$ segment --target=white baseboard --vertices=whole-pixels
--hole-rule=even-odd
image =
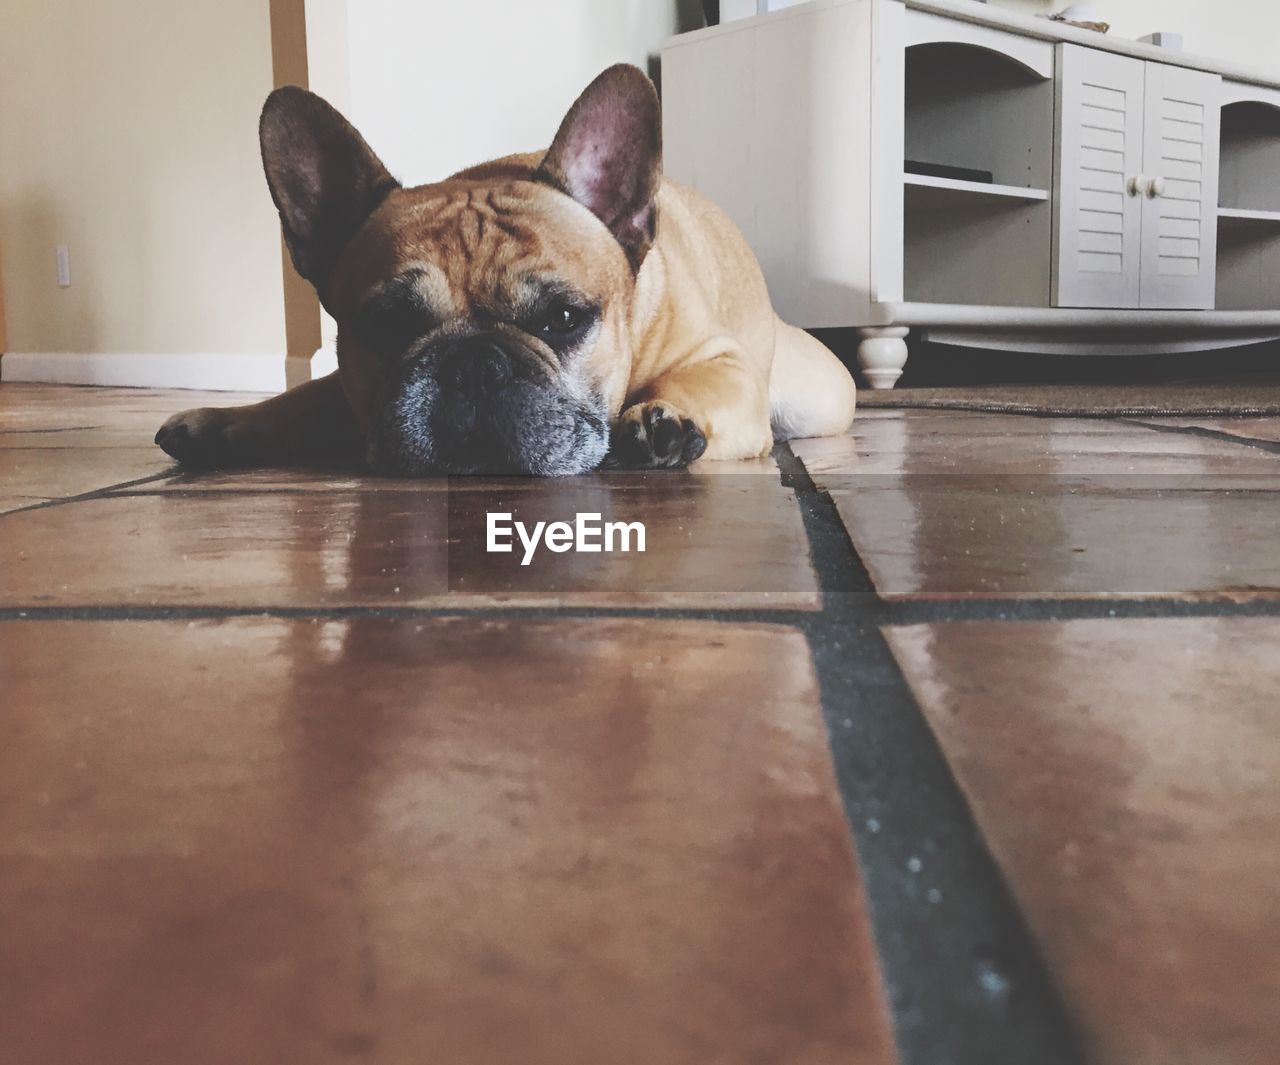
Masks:
[[[286,360],[282,354],[227,354],[205,353],[166,354],[92,353],[11,353],[0,358],[0,381],[17,382],[258,392],[280,392],[286,388]]]
[[[323,377],[338,370],[336,352],[331,346],[323,346],[314,352],[310,358],[290,358],[286,360],[286,383],[288,388],[293,388],[300,384]]]
[[[310,365],[313,378],[323,377],[338,370],[338,365],[336,349],[332,344],[326,344],[317,350],[312,357]]]

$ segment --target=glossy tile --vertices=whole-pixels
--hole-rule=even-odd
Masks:
[[[566,479],[482,490],[247,493],[215,492],[122,495],[7,516],[0,539],[0,605],[197,605],[263,607],[554,604],[816,609],[820,599],[794,494],[774,476],[664,477],[649,491],[620,491],[586,480]],[[487,552],[489,512],[535,527],[537,522],[574,521],[577,514],[599,515],[597,529],[607,522],[644,524],[644,551],[637,530],[614,536],[614,553],[555,553],[542,544],[524,566],[525,552],[513,534],[498,538],[511,552]],[[588,542],[602,544],[599,531]]]
[[[152,441],[158,428],[170,414],[196,406],[226,406],[256,401],[263,396],[240,393],[56,386],[0,383],[0,452],[13,448],[74,449],[93,451],[111,448],[157,449]]]
[[[185,409],[202,406],[229,406],[255,402],[266,397],[262,394],[172,389],[152,389],[105,387],[81,387],[0,382],[0,434],[36,430],[75,430],[91,428],[126,428],[142,430],[154,420]],[[156,423],[146,441],[155,434]]]
[[[863,483],[859,489],[832,493],[841,517],[880,594],[889,599],[924,598],[1274,598],[1280,596],[1280,551],[1276,550],[1275,521],[1280,509],[1280,477],[1235,478],[1224,488],[1190,485],[1176,478],[1102,478],[1070,484],[1055,478],[944,475],[900,478],[895,484]]]
[[[1255,1065],[1273,1061],[1280,1040],[1280,937],[1276,889],[1280,874],[1280,734],[1276,727],[1276,696],[1280,689],[1280,619],[1168,619],[1006,623],[967,622],[889,629],[889,640],[1084,1037],[1090,1065],[1167,1065],[1174,1062]]]
[[[172,461],[158,449],[112,448],[98,452],[67,449],[27,448],[0,448],[0,512],[55,498],[78,495],[130,481],[165,473],[173,468]]]
[[[554,1065],[566,1062],[888,1064],[895,1059],[866,909],[834,780],[806,640],[786,628],[671,621],[259,620],[212,622],[0,622],[6,709],[0,756],[0,860],[8,903],[0,909],[0,1021],[7,1059],[27,1065],[104,1065],[374,1061]]]
[[[708,478],[732,475],[758,477],[777,483],[781,479],[773,458],[731,462],[701,462],[686,470],[637,471],[629,470],[600,470],[574,477],[571,481],[520,476],[394,478],[375,476],[354,465],[343,468],[289,468],[195,472],[180,472],[149,490],[193,492],[237,491],[241,492],[308,491],[460,491],[527,490],[554,494],[564,491],[564,484],[573,484],[574,490],[606,488],[613,490],[653,489],[664,490],[700,483]]]
[[[887,598],[1190,596],[1271,597],[1280,589],[1280,553],[1274,549],[1274,516],[1280,506],[1280,456],[1232,443],[1105,420],[1040,418],[955,412],[906,411],[857,425],[849,437],[795,442],[792,446],[820,488],[830,493],[879,592]]]
[[[909,474],[990,474],[1071,477],[1112,476],[1213,476],[1273,473],[1280,469],[1280,458],[1209,438],[1161,433],[1132,422],[1109,419],[1054,418],[947,411],[880,411],[881,417],[856,419],[848,436],[795,441],[790,446],[820,487],[839,490],[847,479]]]
[[[154,447],[153,440],[156,428],[154,415],[150,415],[132,427],[87,425],[62,429],[0,430],[0,452],[14,449],[75,450],[87,452],[118,448],[145,450]]]

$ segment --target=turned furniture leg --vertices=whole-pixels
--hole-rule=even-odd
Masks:
[[[900,376],[908,358],[908,349],[905,339],[909,331],[906,326],[861,328],[857,331],[862,338],[857,350],[857,361],[870,389],[892,389]]]

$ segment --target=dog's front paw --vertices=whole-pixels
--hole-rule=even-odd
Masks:
[[[703,454],[707,445],[706,436],[694,421],[675,408],[660,401],[648,401],[634,405],[623,412],[611,433],[610,464],[628,468],[666,468],[687,466]]]
[[[233,409],[221,408],[200,408],[182,412],[169,418],[157,432],[154,442],[182,465],[203,468],[213,468],[243,464],[248,459],[250,430],[244,419]]]

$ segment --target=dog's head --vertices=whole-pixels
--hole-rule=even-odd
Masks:
[[[439,184],[403,189],[352,126],[322,99],[300,88],[279,88],[265,102],[260,131],[265,171],[294,263],[338,323],[338,357],[343,386],[366,435],[374,468],[401,474],[488,472],[575,474],[598,466],[607,451],[609,416],[621,406],[631,365],[629,319],[637,272],[654,238],[660,170],[660,119],[652,83],[635,67],[615,66],[601,74],[571,107],[545,157],[515,157],[475,168]]]

